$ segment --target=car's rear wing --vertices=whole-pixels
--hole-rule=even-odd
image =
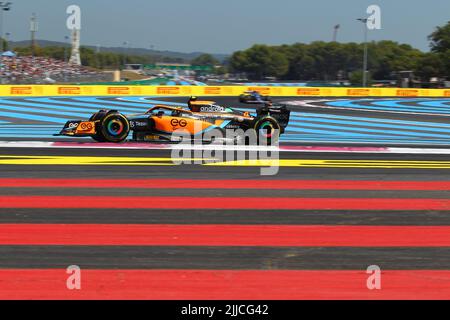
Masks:
[[[276,119],[282,129],[286,128],[289,122],[290,117],[290,113],[291,111],[284,105],[266,105],[262,107],[261,107],[256,110],[257,111],[257,115],[258,117],[263,116],[268,114],[269,115],[275,119]]]

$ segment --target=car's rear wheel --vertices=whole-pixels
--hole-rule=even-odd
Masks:
[[[278,143],[281,130],[280,126],[276,120],[270,117],[266,117],[256,121],[255,128],[259,145],[272,145]]]

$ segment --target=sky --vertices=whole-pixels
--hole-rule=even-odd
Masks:
[[[425,51],[429,50],[429,43],[427,37],[436,27],[450,21],[450,0],[273,0],[128,0],[124,1],[108,0],[9,0],[13,3],[11,11],[3,13],[3,31],[11,34],[11,40],[16,41],[30,39],[30,17],[33,12],[37,14],[39,24],[38,39],[61,41],[70,33],[66,27],[66,8],[70,5],[75,4],[81,7],[81,42],[86,45],[121,46],[126,40],[133,48],[150,48],[183,52],[192,52],[197,51],[228,54],[238,50],[245,49],[256,43],[275,45],[300,42],[307,43],[318,40],[331,42],[333,35],[333,26],[340,24],[337,38],[338,42],[361,42],[363,38],[363,25],[355,19],[368,16],[366,10],[369,5],[378,5],[381,9],[381,30],[369,30],[369,40],[392,40],[408,44]]]

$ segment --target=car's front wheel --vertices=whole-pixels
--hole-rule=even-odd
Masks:
[[[99,135],[100,139],[109,142],[114,142],[116,143],[124,141],[128,137],[130,130],[130,126],[129,122],[127,118],[121,114],[117,113],[111,113],[104,116],[100,121],[100,126]]]

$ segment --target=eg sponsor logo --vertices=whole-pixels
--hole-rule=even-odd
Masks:
[[[85,131],[89,131],[93,129],[93,125],[90,123],[81,123],[81,125],[79,126],[81,130]]]
[[[177,120],[179,119],[172,119],[171,121],[171,125],[174,127],[178,127],[176,126],[182,127],[186,127],[187,123],[187,121],[183,119]]]

